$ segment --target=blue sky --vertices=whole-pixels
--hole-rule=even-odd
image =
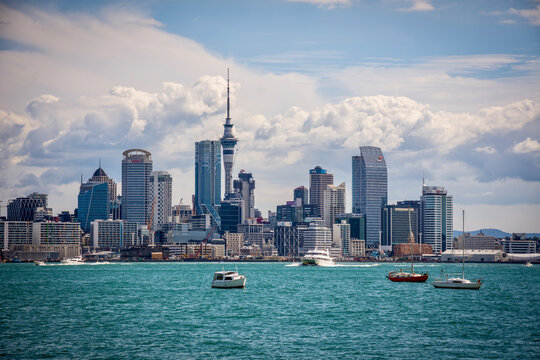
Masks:
[[[193,191],[193,142],[207,138],[214,139],[221,135],[225,109],[225,68],[231,68],[233,120],[239,141],[238,166],[252,172],[257,183],[256,206],[265,212],[290,199],[294,187],[307,184],[307,171],[318,163],[336,175],[336,184],[345,181],[350,190],[350,159],[362,145],[381,146],[389,167],[389,202],[419,198],[422,173],[428,184],[444,186],[455,196],[456,212],[466,208],[471,228],[497,227],[507,231],[538,232],[540,205],[540,1],[333,0],[253,1],[146,1],[126,2],[104,1],[0,1],[0,149],[5,156],[0,162],[0,199],[5,207],[7,200],[34,191],[47,191],[54,211],[75,209],[79,176],[90,177],[100,157],[107,173],[119,182],[121,151],[131,147],[142,147],[152,151],[156,170],[169,170],[174,176],[173,197],[188,199]]]

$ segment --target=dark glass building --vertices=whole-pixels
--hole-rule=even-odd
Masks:
[[[39,208],[47,208],[47,194],[32,193],[26,197],[18,198],[10,201],[7,206],[7,221],[35,221],[36,209]]]
[[[109,207],[110,203],[109,201],[108,184],[106,183],[86,182],[88,183],[81,184],[78,199],[78,220],[81,225],[81,229],[86,233],[90,233],[91,222],[95,220],[107,220],[109,215]]]
[[[381,149],[377,147],[367,146],[363,146],[359,148],[360,150],[360,156],[352,156],[352,207],[353,213],[359,213],[365,215],[366,225],[366,246],[374,247],[379,245],[379,231],[381,231],[381,209],[387,205],[387,170],[385,160]]]
[[[220,141],[205,140],[195,143],[195,192],[194,203],[197,214],[210,214],[219,227],[220,225],[220,219],[217,210],[221,202],[221,145]]]
[[[409,213],[410,215],[410,230],[412,231],[414,239],[414,243],[419,243],[418,226],[418,219],[419,209],[418,202],[412,206],[412,204],[407,205],[406,202],[401,202],[396,205],[387,205],[382,210],[382,234],[381,245],[390,247],[391,246],[397,244],[409,243]]]
[[[344,219],[350,226],[350,238],[353,239],[365,240],[366,236],[366,232],[365,219],[364,215],[360,214],[354,214],[349,213],[345,214],[341,214],[335,218],[335,223],[340,224]]]

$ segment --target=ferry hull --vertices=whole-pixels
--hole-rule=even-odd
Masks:
[[[242,278],[233,280],[214,280],[211,287],[214,288],[244,288],[245,286],[246,279],[247,278],[243,277]]]

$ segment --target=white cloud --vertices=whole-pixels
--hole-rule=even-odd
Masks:
[[[512,149],[515,153],[519,153],[521,154],[533,152],[538,151],[540,151],[540,142],[539,142],[529,137],[528,136],[525,140],[515,145]]]
[[[490,146],[486,146],[484,147],[476,147],[475,150],[479,152],[482,152],[488,154],[493,154],[497,153],[497,150],[494,148]]]
[[[540,26],[540,5],[537,5],[536,8],[530,9],[516,9],[512,8],[508,11],[512,14],[514,14],[523,17],[528,20],[530,24],[537,26]]]
[[[321,8],[332,9],[333,9],[337,6],[350,6],[351,4],[351,0],[286,0],[289,2],[298,2],[309,3],[317,6]]]
[[[435,10],[434,6],[431,4],[431,0],[411,0],[407,2],[413,3],[409,6],[411,7],[398,9],[398,11],[409,12],[427,11],[431,11]]]

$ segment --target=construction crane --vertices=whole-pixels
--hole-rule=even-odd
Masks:
[[[156,197],[154,196],[151,208],[151,212],[149,217],[147,220],[146,224],[149,231],[149,237],[150,237],[149,241],[151,246],[155,245],[154,244],[153,237],[153,231],[154,211],[156,199]]]
[[[212,235],[215,228],[216,227],[212,227],[204,239],[201,243],[199,250],[199,251],[196,257],[204,257],[202,256],[203,252],[203,244],[204,246],[206,251],[206,246],[209,239],[211,235]]]

